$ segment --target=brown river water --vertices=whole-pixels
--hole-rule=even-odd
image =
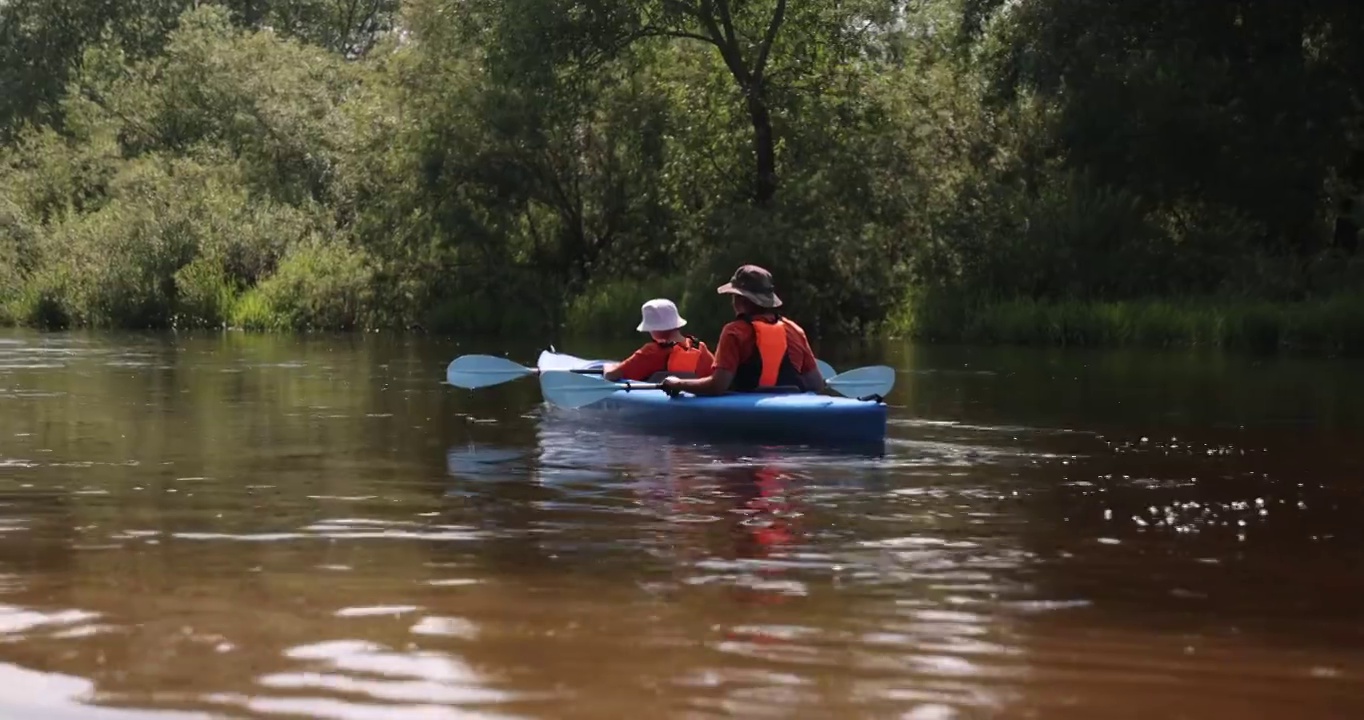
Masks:
[[[444,385],[444,366],[459,353],[490,352],[533,363],[537,346],[383,337],[0,333],[0,718],[377,718],[892,717],[922,720],[965,718],[1364,718],[1364,362],[1209,354],[928,347],[892,344],[822,348],[838,369],[883,362],[899,369],[886,447],[873,450],[693,444],[605,429],[580,412],[545,412],[533,377],[473,392]],[[631,343],[564,346],[577,355],[607,357],[630,350]]]

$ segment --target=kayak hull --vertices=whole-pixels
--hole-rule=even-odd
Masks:
[[[886,434],[887,412],[884,403],[811,393],[737,393],[708,397],[684,395],[674,398],[657,389],[629,390],[630,383],[621,383],[622,389],[603,400],[582,409],[594,410],[594,417],[615,421],[641,431],[759,441],[798,442],[815,444],[883,442]],[[597,365],[602,362],[546,351],[537,364],[541,370],[567,370]]]

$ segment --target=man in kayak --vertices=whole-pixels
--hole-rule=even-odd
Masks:
[[[754,265],[745,265],[737,269],[730,281],[717,289],[718,294],[729,295],[736,318],[723,327],[718,341],[713,371],[709,377],[698,379],[665,378],[661,384],[664,391],[673,396],[683,391],[698,395],[719,395],[731,391],[753,391],[761,388],[792,387],[804,391],[821,391],[824,387],[824,382],[804,332],[798,325],[780,316],[777,310],[783,303],[775,294],[773,279],[769,271]]]
[[[652,338],[623,362],[606,365],[603,377],[611,381],[626,380],[645,381],[660,373],[697,378],[710,376],[715,358],[704,343],[691,336],[684,335],[680,329],[688,323],[680,315],[674,303],[666,299],[652,299],[641,306],[642,319],[636,331],[649,333]]]

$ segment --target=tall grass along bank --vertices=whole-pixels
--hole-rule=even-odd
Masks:
[[[972,302],[921,297],[901,308],[887,328],[890,334],[926,341],[1002,344],[1100,347],[1209,347],[1260,352],[1287,350],[1347,355],[1364,355],[1364,294],[1342,294],[1323,299],[1277,303],[1265,301],[1202,298],[1182,300],[1155,299],[1107,302],[1041,301],[1026,298]]]

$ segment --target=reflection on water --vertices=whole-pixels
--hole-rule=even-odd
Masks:
[[[485,351],[532,359],[537,350],[357,336],[293,338],[10,333],[0,343],[0,717],[315,717],[319,718],[606,717],[642,714],[942,718],[1356,717],[1364,710],[1360,499],[1364,389],[1358,367],[1326,361],[938,348],[844,348],[836,367],[887,361],[900,369],[887,444],[876,449],[707,445],[601,428],[587,414],[543,409],[533,380],[468,393],[440,384],[444,366],[456,354]],[[629,348],[600,347],[581,352],[609,357]]]

